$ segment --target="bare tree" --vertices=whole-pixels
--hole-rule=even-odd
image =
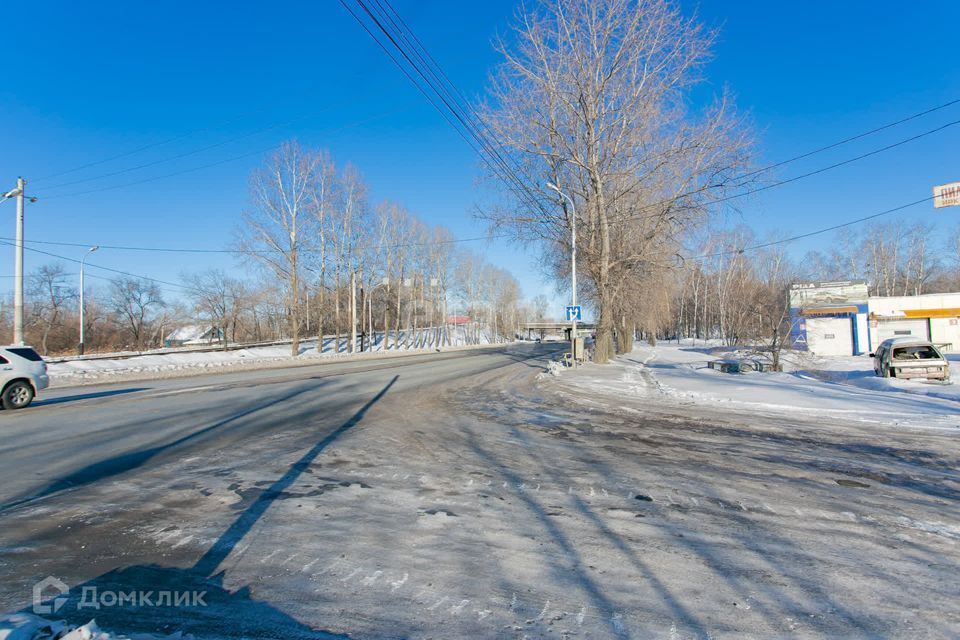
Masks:
[[[182,278],[189,289],[189,295],[197,312],[211,323],[213,328],[221,334],[220,343],[226,351],[229,336],[235,333],[238,319],[245,296],[245,288],[242,283],[218,269],[210,269],[199,273],[187,275]]]
[[[516,230],[519,237],[536,237],[547,248],[555,275],[569,274],[568,241],[571,225],[578,225],[578,269],[586,279],[585,290],[599,312],[594,360],[604,363],[614,352],[613,337],[618,311],[627,312],[621,299],[626,289],[645,277],[679,239],[681,232],[704,215],[709,205],[742,182],[748,144],[742,120],[733,114],[732,102],[725,94],[700,116],[690,115],[685,96],[698,81],[714,37],[667,0],[559,0],[541,3],[522,17],[515,47],[500,46],[506,61],[495,77],[492,92],[495,105],[483,117],[506,152],[517,159],[519,172],[548,201],[556,196],[539,186],[549,181],[559,186],[576,204],[577,219],[565,198],[547,206],[518,190],[522,214],[497,212],[489,214],[495,224]]]
[[[265,167],[254,172],[250,180],[251,208],[243,213],[243,225],[239,231],[238,245],[248,258],[267,268],[285,289],[288,336],[291,340],[291,355],[298,356],[301,319],[301,288],[303,265],[300,253],[314,237],[310,229],[316,219],[313,210],[316,204],[314,189],[319,161],[317,156],[306,151],[296,142],[287,142],[269,158]]]
[[[149,325],[155,310],[161,309],[165,305],[160,289],[155,283],[137,278],[124,276],[110,282],[110,303],[112,312],[116,315],[118,323],[125,328],[136,348],[142,349],[149,334]]]
[[[30,301],[30,315],[28,319],[28,331],[33,326],[37,328],[40,334],[40,347],[43,354],[48,354],[48,344],[51,333],[62,327],[68,307],[77,297],[77,290],[66,283],[67,274],[62,264],[56,263],[42,266],[29,277],[27,294]]]

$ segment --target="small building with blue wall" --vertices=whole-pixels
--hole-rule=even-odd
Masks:
[[[793,283],[790,288],[791,347],[795,349],[807,351],[819,355],[859,355],[870,351],[870,343],[868,315],[868,289],[865,280]]]

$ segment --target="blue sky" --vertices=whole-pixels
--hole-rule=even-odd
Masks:
[[[393,198],[430,222],[443,223],[461,237],[483,235],[484,224],[473,217],[479,164],[473,153],[334,0],[321,2],[141,3],[117,2],[77,3],[58,1],[25,3],[18,8],[19,28],[6,28],[0,46],[5,75],[0,86],[0,179],[4,187],[22,174],[39,202],[28,207],[27,239],[105,244],[226,248],[247,199],[246,178],[270,147],[288,138],[329,149],[338,163],[356,163],[370,185],[372,199]],[[787,3],[753,2],[683,3],[684,8],[721,32],[706,84],[692,98],[700,102],[727,84],[755,123],[759,164],[776,161],[959,97],[960,79],[955,27],[960,21],[960,3],[946,0],[922,3],[832,2]],[[873,158],[741,201],[736,217],[763,233],[806,231],[925,197],[933,184],[959,180],[960,126]],[[458,86],[469,96],[481,95],[495,56],[492,37],[507,30],[517,3],[506,0],[466,3],[396,0],[394,5]],[[164,254],[101,250],[90,262],[176,282],[181,271],[213,266],[236,268],[233,258],[215,255]],[[777,177],[789,177],[960,119],[960,104],[920,120],[782,169]],[[528,297],[554,290],[540,275],[537,257],[507,244],[478,244],[473,248],[516,273]],[[945,231],[954,224],[960,209],[934,211],[931,204],[901,214],[905,220],[929,220]],[[175,141],[68,175],[50,175],[176,137]],[[0,204],[0,238],[14,235],[13,204]],[[71,185],[55,186],[185,154],[190,155],[121,174]],[[798,254],[830,244],[829,234],[793,245]],[[13,273],[12,248],[0,248],[0,276]],[[80,195],[62,195],[137,181],[143,184]],[[27,271],[51,259],[27,252]],[[82,248],[46,247],[53,252],[79,258]],[[169,178],[153,178],[214,163],[221,164]],[[0,289],[9,290],[10,278],[0,278]]]

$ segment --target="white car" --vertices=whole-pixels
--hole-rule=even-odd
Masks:
[[[13,345],[0,347],[0,387],[2,391],[0,398],[3,408],[8,410],[24,408],[28,406],[39,391],[49,386],[49,378],[47,372],[47,366],[40,355],[31,347]]]
[[[950,376],[948,361],[933,344],[925,340],[905,336],[885,340],[880,344],[875,353],[869,355],[874,358],[874,369],[876,374],[883,377],[930,379],[948,381]]]

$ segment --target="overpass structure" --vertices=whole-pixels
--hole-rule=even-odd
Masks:
[[[571,323],[566,321],[544,321],[540,322],[526,322],[520,324],[520,329],[527,339],[533,339],[537,337],[543,338],[549,335],[563,335],[568,341],[570,338]],[[595,323],[577,322],[578,332],[581,336],[592,333],[595,329]]]

